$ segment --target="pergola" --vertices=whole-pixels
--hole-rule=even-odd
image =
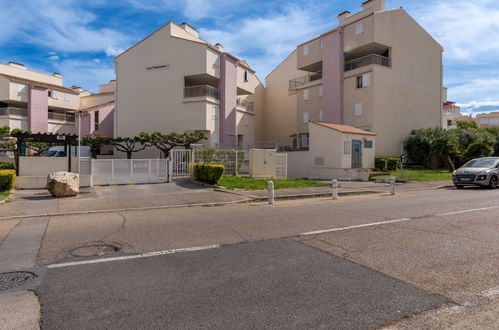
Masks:
[[[49,143],[64,144],[64,148],[66,155],[68,155],[68,170],[71,171],[71,145],[78,140],[78,135],[74,134],[64,134],[42,133],[34,133],[21,132],[10,135],[17,138],[17,152],[15,153],[16,171],[16,175],[19,176],[19,160],[21,148],[21,145],[27,142],[40,142]],[[68,145],[70,148],[68,153]]]

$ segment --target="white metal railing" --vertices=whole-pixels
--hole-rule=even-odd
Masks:
[[[186,149],[172,149],[170,152],[170,158],[172,162],[173,174],[173,178],[183,178],[192,176],[192,171],[193,151]]]
[[[387,67],[391,67],[391,61],[389,57],[381,56],[383,55],[374,54],[370,54],[347,62],[346,61],[344,70],[347,71],[353,70],[361,67],[373,64],[375,64]]]
[[[287,154],[285,153],[276,153],[276,177],[279,178],[287,178]]]
[[[254,111],[254,102],[246,100],[241,98],[237,98],[237,106],[252,112]]]
[[[91,170],[93,182],[94,185],[119,184],[138,183],[149,183],[166,182],[170,181],[169,173],[172,173],[169,169],[170,163],[167,159],[92,159],[91,164]]]
[[[0,116],[7,116],[11,115],[12,116],[27,117],[28,115],[28,111],[29,110],[25,109],[10,107],[3,107],[5,108],[0,108]]]
[[[322,70],[318,72],[312,73],[293,79],[289,81],[289,90],[293,90],[301,86],[311,82],[314,81],[322,79]]]
[[[219,91],[218,89],[208,85],[200,85],[198,86],[189,86],[184,88],[184,98],[199,97],[207,96],[215,99],[219,99]]]

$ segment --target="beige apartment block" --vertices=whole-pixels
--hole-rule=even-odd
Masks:
[[[263,88],[254,71],[247,63],[226,52],[220,44],[212,45],[200,38],[198,32],[186,23],[179,25],[170,22],[115,58],[116,84],[116,93],[115,136],[127,137],[136,135],[142,131],[149,132],[159,131],[165,133],[191,131],[205,132],[208,137],[204,144],[211,147],[251,147],[263,134]],[[156,155],[155,151],[150,150],[151,156]]]
[[[296,136],[293,148],[308,149],[308,121],[316,121],[345,124],[376,133],[377,139],[376,155],[399,155],[402,151],[402,142],[413,129],[442,126],[442,53],[443,47],[431,36],[402,8],[384,10],[384,0],[373,0],[362,3],[362,11],[353,15],[347,11],[339,15],[339,27],[297,46],[296,51],[266,78],[266,140],[279,140],[286,136]],[[281,123],[283,111],[297,122],[293,127],[289,120]],[[286,106],[279,106],[270,100],[278,100],[272,93],[278,93]],[[293,60],[297,66],[290,65]],[[290,104],[296,101],[296,107]]]
[[[28,69],[25,65],[13,62],[5,64],[0,64],[0,126],[8,126],[12,129],[17,128],[34,132],[69,133],[75,133],[75,117],[74,112],[79,109],[79,93],[76,89],[64,87],[63,78],[59,73],[47,74]]]

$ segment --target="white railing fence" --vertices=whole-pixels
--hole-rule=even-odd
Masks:
[[[172,149],[170,152],[170,159],[172,160],[173,174],[173,178],[191,177],[192,172],[192,165],[193,157],[192,155],[193,151],[185,149]]]
[[[279,178],[287,178],[287,153],[276,153],[276,177]]]
[[[168,182],[172,179],[169,175],[169,170],[170,162],[166,159],[93,159],[91,163],[91,172],[93,176],[93,185],[119,184],[140,183],[149,183]]]

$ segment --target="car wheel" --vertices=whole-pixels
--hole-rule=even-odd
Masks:
[[[498,178],[495,176],[494,176],[490,179],[489,184],[489,188],[492,189],[496,189],[498,184]]]
[[[462,185],[455,185],[457,189],[462,189],[465,187]]]

